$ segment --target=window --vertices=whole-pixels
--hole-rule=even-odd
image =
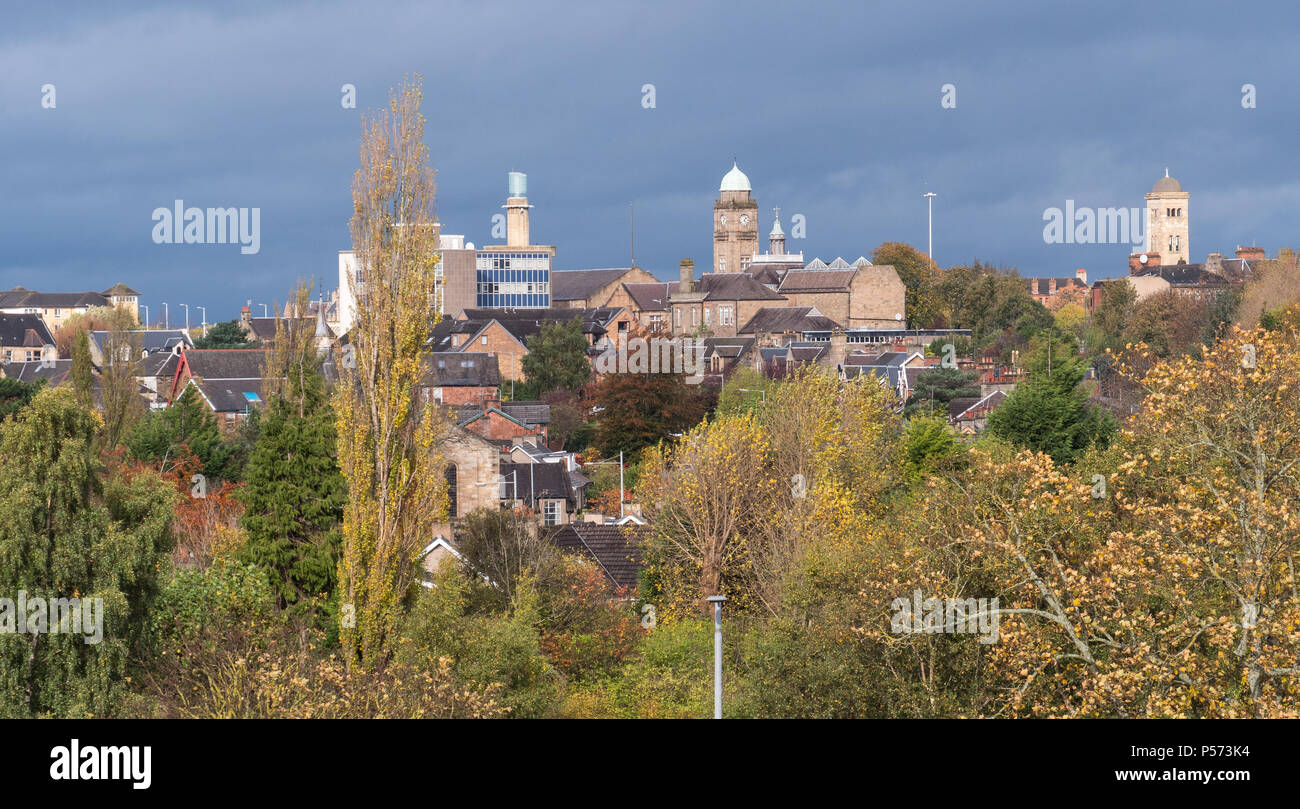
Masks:
[[[488,340],[487,336],[483,336],[482,338],[481,336],[481,345],[487,346]]]
[[[733,325],[733,311],[732,306],[719,306],[719,319],[721,325]]]
[[[726,256],[719,256],[719,272],[726,272]]]
[[[445,473],[445,478],[448,486],[449,498],[449,514],[452,518],[459,516],[457,509],[457,468],[455,464],[447,466]]]
[[[741,271],[745,271],[749,269],[751,258],[746,256],[740,258]]]
[[[711,319],[711,309],[705,306],[704,311],[704,323],[706,326],[710,325]]]
[[[682,325],[681,318],[681,310],[679,307],[675,307],[673,311],[674,315],[674,321],[676,326],[679,327]]]
[[[699,309],[692,309],[692,316],[691,320],[692,322],[692,326],[698,325],[699,321]]]
[[[555,526],[560,524],[561,504],[559,501],[547,501],[544,505],[544,524],[547,526]]]

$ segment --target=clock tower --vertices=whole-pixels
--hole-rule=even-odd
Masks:
[[[752,197],[752,191],[749,180],[733,161],[733,168],[722,178],[719,197],[714,204],[714,250],[713,273],[736,273],[748,270],[751,258],[759,252],[759,232],[757,218],[757,203]]]

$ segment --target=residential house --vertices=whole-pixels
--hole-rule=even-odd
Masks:
[[[456,412],[456,423],[499,446],[508,447],[520,440],[532,440],[544,445],[548,438],[547,432],[550,420],[550,405],[539,401],[521,401],[503,402],[494,397],[480,405],[461,405]]]
[[[1081,268],[1076,270],[1074,277],[1052,278],[1031,278],[1025,279],[1028,285],[1030,296],[1054,313],[1070,303],[1086,304],[1089,289],[1086,270]]]
[[[188,385],[193,385],[204,401],[217,416],[220,429],[227,432],[236,428],[247,416],[251,408],[262,403],[263,370],[267,354],[266,349],[191,349],[180,354],[168,396],[168,402],[174,402]]]
[[[666,282],[654,281],[641,283],[623,283],[610,297],[607,302],[608,307],[625,307],[647,332],[671,332],[669,324],[670,314],[668,302],[672,294],[676,292],[678,285],[677,281]]]
[[[41,318],[51,332],[56,331],[74,314],[83,314],[93,307],[116,307],[128,312],[138,321],[137,304],[139,293],[122,284],[118,284],[104,292],[43,293],[26,289],[20,286],[6,291],[0,291],[0,314],[32,314]]]
[[[657,282],[654,276],[641,268],[633,266],[629,268],[622,268],[558,271],[552,271],[550,275],[550,290],[552,307],[564,309],[591,309],[611,306],[610,300],[624,284]]]
[[[614,589],[631,595],[636,590],[640,573],[644,566],[642,550],[645,533],[644,527],[631,523],[620,525],[576,522],[564,525],[549,535],[550,542],[561,550],[587,560],[596,565]]]
[[[482,408],[488,400],[499,400],[499,387],[501,380],[496,354],[477,352],[441,352],[432,354],[425,360],[426,371],[421,383],[421,392],[424,400],[447,405],[474,405]]]
[[[17,314],[6,312],[0,314],[0,362],[32,362],[46,359],[51,361],[57,358],[52,332],[46,321],[37,313],[29,313]],[[43,350],[49,356],[43,357]]]
[[[761,308],[786,301],[784,297],[758,282],[747,273],[706,273],[696,282],[693,261],[686,259],[681,262],[680,270],[681,276],[676,290],[670,295],[671,331],[674,336],[696,335],[728,337],[736,336],[740,325],[749,321]]]

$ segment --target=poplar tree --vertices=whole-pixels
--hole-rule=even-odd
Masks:
[[[403,617],[402,602],[415,582],[416,555],[431,538],[433,525],[444,520],[448,499],[442,465],[435,448],[440,423],[433,407],[423,408],[417,394],[429,333],[436,317],[430,305],[435,291],[435,177],[423,139],[425,121],[419,110],[422,94],[418,77],[393,91],[388,108],[364,119],[359,168],[352,183],[354,213],[350,225],[354,250],[365,281],[347,280],[358,304],[356,324],[340,361],[341,375],[336,397],[339,465],[348,485],[349,500],[344,513],[342,554],[339,564],[341,638],[348,661],[380,666],[388,657],[388,646]]]

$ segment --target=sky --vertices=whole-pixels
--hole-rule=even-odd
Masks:
[[[754,187],[764,242],[777,206],[788,235],[794,213],[804,216],[806,238],[787,240],[787,251],[851,261],[889,240],[927,248],[926,192],[934,192],[933,250],[942,267],[979,260],[1035,276],[1068,276],[1082,266],[1092,279],[1124,274],[1130,244],[1046,244],[1044,212],[1053,207],[1144,207],[1144,195],[1167,168],[1189,194],[1191,261],[1248,244],[1275,250],[1300,243],[1293,221],[1300,208],[1300,60],[1293,45],[1300,30],[1300,9],[1291,3],[1091,2],[1066,4],[1028,1],[631,3],[424,2],[233,3],[207,9],[172,3],[52,3],[0,9],[0,286],[55,291],[103,290],[120,281],[138,290],[156,321],[166,300],[172,324],[203,305],[209,322],[237,317],[241,304],[283,301],[299,277],[337,286],[337,252],[349,248],[350,183],[357,166],[362,114],[385,105],[390,88],[416,73],[424,80],[427,143],[438,179],[438,212],[444,231],[487,245],[511,169],[528,174],[532,241],[557,246],[556,270],[629,265],[629,205],[635,205],[635,263],[666,279],[683,257],[707,266],[712,256],[712,203],[734,156]],[[153,211],[183,205],[260,209],[260,250],[246,255],[237,244],[156,244]],[[356,86],[356,108],[342,105],[344,84]]]

